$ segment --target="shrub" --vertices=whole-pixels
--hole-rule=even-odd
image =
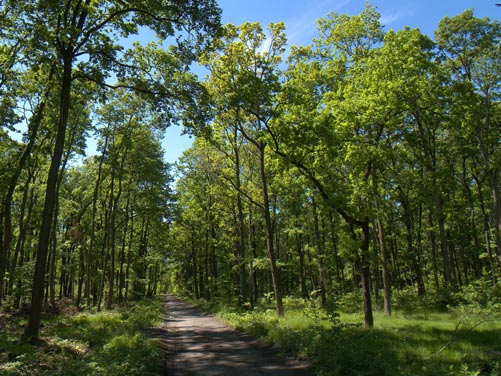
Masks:
[[[83,313],[67,319],[67,323],[62,323],[58,331],[63,338],[74,338],[89,344],[90,347],[98,347],[103,345],[112,337],[123,332],[123,321],[120,314],[116,312],[102,312],[94,314]]]
[[[501,285],[497,284],[493,286],[489,277],[485,276],[484,277],[473,282],[466,286],[463,286],[460,292],[455,294],[456,299],[460,305],[469,306],[473,308],[489,310],[494,307],[501,306]]]
[[[126,323],[126,327],[129,332],[141,331],[149,327],[157,325],[160,321],[162,313],[161,306],[157,301],[145,299],[134,303],[136,304],[124,306],[121,310],[121,317]]]
[[[259,338],[262,338],[267,336],[270,329],[278,324],[278,319],[273,311],[267,311],[263,312],[248,312],[241,314],[228,312],[220,314],[220,317],[231,325],[239,329],[249,333]]]
[[[361,308],[363,305],[362,294],[358,291],[353,292],[349,292],[337,298],[336,305],[340,311],[347,313],[355,313],[360,312]]]
[[[159,369],[160,349],[142,335],[126,333],[115,337],[103,347],[98,357],[102,359],[102,365],[104,369],[104,374],[111,376],[123,376],[121,375],[139,376],[158,375]]]

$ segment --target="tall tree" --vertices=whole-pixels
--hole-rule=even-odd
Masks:
[[[360,243],[355,252],[355,265],[361,276],[364,306],[365,323],[367,327],[373,327],[373,321],[370,282],[370,267],[369,246],[370,238],[369,215],[366,192],[371,170],[362,146],[373,141],[368,138],[370,134],[357,119],[349,104],[344,100],[351,81],[361,70],[377,45],[382,41],[383,34],[378,15],[374,8],[369,6],[358,16],[341,15],[333,13],[318,22],[319,37],[311,47],[296,49],[292,55],[287,76],[287,82],[283,101],[288,103],[287,109],[280,121],[281,126],[275,140],[275,151],[299,169],[326,201],[348,224],[353,241]]]
[[[229,126],[235,126],[244,139],[254,146],[259,170],[261,197],[259,205],[264,217],[266,233],[267,249],[276,304],[277,315],[283,315],[282,292],[279,277],[271,211],[271,200],[269,190],[269,174],[266,166],[270,123],[275,115],[276,103],[274,97],[279,90],[279,65],[285,46],[284,27],[282,23],[269,25],[270,36],[268,45],[264,44],[268,38],[258,23],[246,23],[238,27],[231,25],[226,26],[224,37],[218,46],[218,51],[207,56],[205,63],[211,73],[207,85],[213,97],[219,119]]]
[[[494,242],[499,263],[501,268],[501,201],[499,189],[499,179],[501,171],[501,146],[499,140],[499,126],[500,122],[499,103],[501,92],[501,64],[499,59],[501,35],[501,26],[498,21],[492,21],[488,18],[481,19],[474,16],[472,10],[466,10],[461,14],[454,17],[446,17],[441,21],[435,34],[442,56],[446,59],[443,66],[456,93],[455,100],[455,110],[457,118],[457,127],[461,127],[461,132],[453,132],[459,139],[459,145],[465,145],[464,139],[477,141],[475,150],[475,154],[469,156],[479,163],[486,178],[492,195]]]
[[[70,108],[72,103],[72,85],[76,78],[83,77],[92,77],[103,83],[112,69],[119,71],[128,66],[118,61],[118,52],[122,49],[112,41],[119,35],[126,36],[137,32],[139,26],[150,27],[164,38],[178,34],[186,37],[181,39],[176,53],[184,53],[188,62],[193,56],[191,52],[186,56],[191,46],[196,50],[219,29],[219,11],[213,0],[200,1],[154,2],[127,2],[103,1],[95,2],[88,0],[83,2],[75,0],[61,3],[57,1],[22,4],[9,1],[7,5],[21,10],[20,16],[25,18],[41,48],[49,51],[51,58],[59,62],[57,75],[59,80],[59,99],[55,141],[48,173],[45,195],[44,208],[39,236],[32,297],[32,308],[23,338],[32,342],[37,342],[41,315],[44,276],[57,191],[58,173],[62,158]],[[187,29],[187,33],[181,33],[180,29]]]

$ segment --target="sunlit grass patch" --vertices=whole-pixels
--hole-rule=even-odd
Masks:
[[[252,311],[220,311],[218,315],[229,324],[261,338],[264,342],[292,353],[301,358],[307,358],[314,363],[319,375],[367,376],[394,375],[417,376],[450,376],[463,375],[492,376],[501,374],[501,321],[484,311],[446,312],[439,310],[429,310],[425,313],[418,307],[413,311],[410,307],[411,301],[400,304],[407,307],[403,310],[394,310],[390,318],[379,311],[374,312],[375,328],[370,330],[363,328],[364,317],[361,313],[350,310],[336,314],[330,313],[320,308],[315,301],[288,298],[285,302],[287,307],[285,315],[279,318],[270,306],[259,307]]]
[[[133,304],[129,304],[119,308],[119,310],[121,317],[125,322],[129,331],[141,331],[149,327],[160,325],[162,314],[162,306],[158,299],[149,299],[145,298]]]
[[[398,370],[395,374],[406,375],[475,375],[495,375],[494,371],[500,363],[501,357],[501,321],[475,315],[464,317],[446,313],[435,313],[426,319],[422,319],[422,315],[418,314],[414,317],[410,314],[396,311],[389,319],[380,312],[375,312],[375,330],[393,340],[387,341],[377,341],[372,345],[367,340],[361,350],[365,351],[364,356],[372,356],[377,349],[385,346],[392,351]],[[341,320],[362,321],[362,316],[358,314],[341,314]],[[352,332],[346,331],[344,335],[359,337]]]
[[[64,338],[77,338],[77,339],[87,343],[91,347],[102,346],[114,335],[116,335],[123,331],[124,322],[122,319],[120,314],[116,312],[100,312],[95,314],[83,313],[65,320],[61,324],[55,331]]]
[[[144,328],[158,324],[161,319],[161,303],[157,300],[146,300],[141,302],[136,302],[117,310],[94,313],[86,312],[69,315],[58,315],[44,318],[41,333],[42,344],[37,347],[19,342],[23,327],[23,320],[11,317],[2,323],[5,330],[0,333],[0,375],[11,376],[29,375],[46,376],[70,375],[75,376],[117,376],[121,375],[140,376],[158,375],[161,353],[155,343],[144,336],[142,332]]]
[[[151,341],[145,338],[143,334],[137,333],[133,334],[125,333],[123,335],[116,336],[104,345],[97,357],[105,364],[106,374],[110,376],[133,375],[141,376],[146,375],[155,375],[159,372],[157,366],[160,364],[158,360],[161,355],[159,348]]]

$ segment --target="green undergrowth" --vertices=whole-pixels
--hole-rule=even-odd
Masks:
[[[0,313],[0,375],[11,376],[37,375],[44,376],[54,375],[89,376],[119,376],[126,375],[139,376],[158,375],[161,356],[161,352],[154,342],[146,338],[143,332],[146,328],[158,325],[161,319],[161,304],[159,300],[141,300],[111,311],[78,313],[63,309],[61,313],[44,317],[41,330],[41,343],[38,347],[19,342],[25,322],[25,318],[5,313]]]
[[[369,330],[364,328],[362,314],[344,308],[338,303],[335,313],[319,308],[317,300],[306,300],[288,297],[284,300],[285,316],[278,318],[271,304],[264,303],[252,310],[237,307],[233,304],[220,300],[196,302],[201,308],[215,313],[230,325],[258,337],[262,341],[292,354],[301,359],[307,359],[314,364],[317,375],[363,375],[454,376],[490,376],[501,375],[501,301],[496,296],[480,297],[486,293],[482,286],[477,286],[477,292],[467,289],[453,297],[455,303],[444,303],[443,296],[427,297],[427,302],[415,297],[415,293],[411,291],[395,293],[393,305],[396,309],[388,319],[379,309],[374,312],[376,326]],[[359,304],[358,312],[362,311]]]

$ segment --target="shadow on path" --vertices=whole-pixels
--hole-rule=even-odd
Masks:
[[[240,333],[226,325],[217,318],[204,314],[189,304],[171,295],[165,295],[165,315],[161,327],[148,330],[147,334],[151,337],[157,339],[166,355],[163,375],[176,376],[264,376],[309,376],[314,374],[306,364],[279,355],[272,349],[262,345],[250,336]]]

